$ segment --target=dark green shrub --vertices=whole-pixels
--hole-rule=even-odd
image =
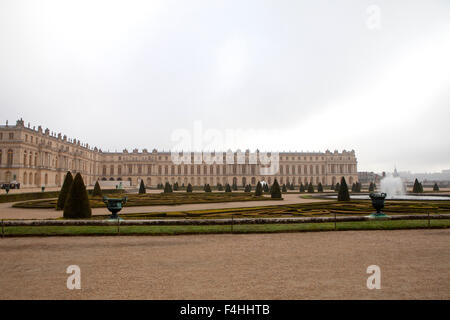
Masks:
[[[440,191],[439,190],[439,187],[437,183],[435,183],[433,187],[433,191],[436,192]]]
[[[73,177],[70,171],[68,171],[65,178],[61,189],[59,194],[58,199],[56,206],[56,210],[60,210],[64,209],[64,206],[71,186],[73,182]]]
[[[374,190],[374,186],[373,182],[370,182],[369,188],[369,192],[373,192]]]
[[[277,179],[275,179],[273,184],[272,185],[270,189],[271,197],[272,198],[280,198],[282,197],[280,187],[278,183]]]
[[[263,187],[263,191],[266,193],[269,193],[270,191],[270,189],[268,183],[265,183]]]
[[[304,193],[305,191],[305,185],[304,187],[303,183],[300,184],[299,192]]]
[[[314,193],[314,187],[311,181],[308,186],[308,193]]]
[[[145,194],[146,193],[146,189],[143,181],[142,179],[140,182],[139,192],[137,193],[141,194]]]
[[[172,187],[169,182],[166,182],[164,188],[164,193],[171,193],[173,192]]]
[[[282,192],[286,193],[287,191],[286,185],[284,183],[282,186]]]
[[[69,219],[74,219],[91,218],[91,210],[87,191],[81,175],[80,173],[77,173],[74,179],[66,200],[63,214],[64,218]]]
[[[317,188],[317,190],[319,193],[323,192],[323,187],[320,181]]]
[[[92,196],[97,197],[95,196],[101,197],[102,195],[102,191],[99,184],[98,180],[97,180],[94,187],[92,194]]]
[[[421,187],[421,182],[420,184],[417,178],[416,178],[414,183],[412,192],[415,193],[419,193],[423,192],[423,187]]]
[[[209,184],[206,184],[205,188],[205,192],[211,192],[211,188]]]
[[[259,180],[258,182],[255,189],[255,196],[261,196],[263,192],[263,189],[261,184]]]
[[[192,191],[193,189],[191,184],[189,183],[186,189],[186,192],[191,193],[192,193]]]
[[[230,185],[227,183],[225,187],[225,192],[232,192]]]
[[[348,189],[345,178],[343,177],[342,176],[338,194],[338,201],[349,201],[350,199],[350,197]]]

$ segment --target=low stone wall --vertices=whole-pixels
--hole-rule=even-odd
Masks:
[[[369,221],[374,219],[368,216],[347,216],[343,217],[310,217],[288,218],[239,218],[235,219],[231,218],[225,219],[170,219],[114,220],[107,219],[103,220],[2,220],[1,225],[5,227],[10,226],[114,226],[118,225],[123,226],[181,225],[220,225],[243,224],[286,224],[309,223],[340,222],[346,222]],[[421,220],[450,219],[450,214],[437,214],[427,215],[399,215],[391,216],[381,219],[388,220]]]

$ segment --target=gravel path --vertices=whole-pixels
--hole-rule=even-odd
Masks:
[[[233,208],[289,204],[300,203],[307,203],[328,200],[312,199],[301,199],[299,194],[284,194],[284,200],[250,201],[212,203],[190,204],[175,205],[171,205],[128,207],[125,206],[120,213],[133,213],[156,212],[163,212],[180,211],[193,210],[212,209]],[[13,203],[0,203],[0,219],[43,219],[58,218],[62,217],[62,211],[58,211],[51,209],[33,209],[15,208],[11,207]],[[91,210],[93,215],[103,215],[110,214],[106,208],[95,208]]]
[[[213,235],[142,237],[131,236],[115,237],[76,237],[10,238],[0,239],[0,299],[233,299],[450,299],[450,230],[400,230],[396,231],[357,231],[232,235]],[[81,290],[67,290],[66,285],[66,267],[73,264],[81,267]],[[366,286],[366,268],[374,264],[381,267],[381,290],[368,290]]]

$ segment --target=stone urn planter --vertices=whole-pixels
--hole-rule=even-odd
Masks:
[[[111,198],[103,197],[103,201],[106,205],[108,209],[111,213],[110,219],[120,219],[118,215],[117,214],[123,207],[123,206],[127,201],[127,197],[121,198]]]
[[[389,216],[380,211],[384,208],[384,204],[386,196],[386,193],[371,193],[370,195],[371,201],[372,199],[372,204],[376,212],[371,214],[370,217],[375,218],[382,218],[387,217]]]

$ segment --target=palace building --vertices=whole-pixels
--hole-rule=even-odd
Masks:
[[[21,188],[48,186],[53,187],[62,185],[66,172],[81,173],[85,183],[92,186],[97,181],[125,181],[131,185],[137,185],[142,179],[148,187],[153,187],[160,183],[168,182],[173,183],[199,185],[209,184],[213,186],[219,184],[255,185],[259,181],[265,181],[270,184],[276,179],[282,184],[288,182],[295,185],[310,182],[316,185],[320,182],[324,185],[336,184],[343,175],[349,184],[358,181],[357,162],[354,150],[338,152],[279,152],[277,170],[271,174],[261,174],[267,165],[259,160],[253,161],[252,155],[248,150],[242,153],[241,160],[237,160],[239,151],[228,157],[222,161],[204,161],[203,159],[178,163],[172,160],[171,152],[160,152],[155,149],[149,152],[144,148],[140,153],[136,148],[131,152],[106,152],[75,139],[70,139],[65,136],[51,132],[47,129],[43,130],[41,126],[36,129],[25,125],[21,118],[12,126],[7,124],[0,126],[0,183],[19,182]]]

